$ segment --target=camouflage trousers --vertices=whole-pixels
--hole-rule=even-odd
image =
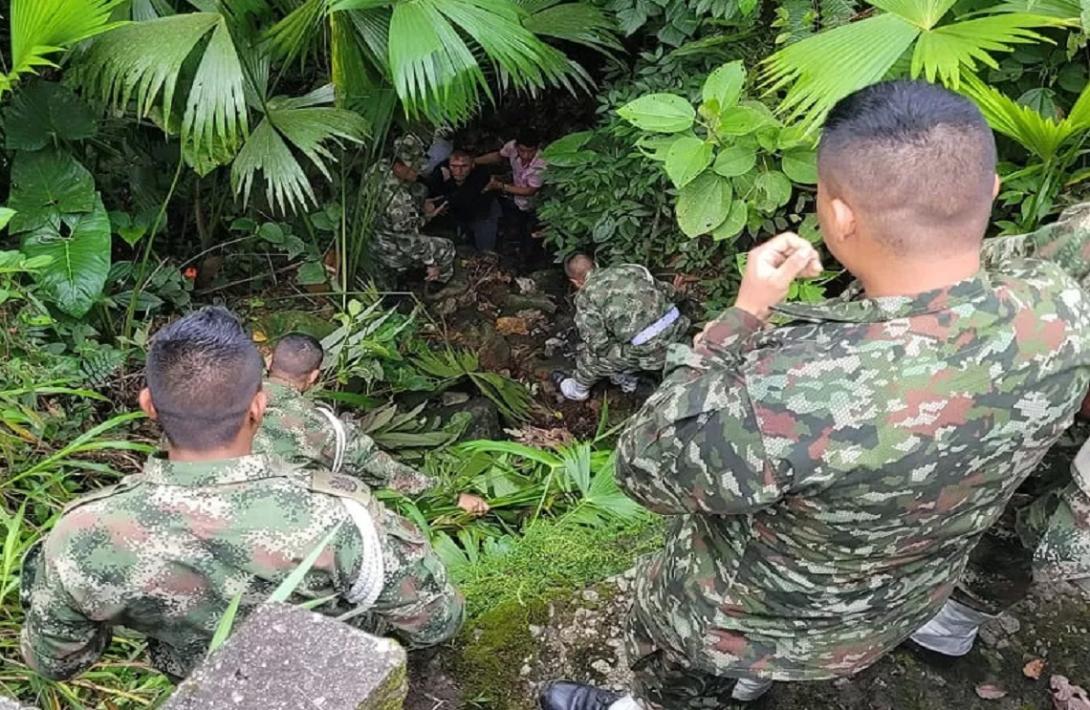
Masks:
[[[657,646],[643,623],[634,611],[629,614],[627,625],[626,650],[633,673],[632,696],[647,710],[692,710],[729,707],[736,702],[731,697],[737,679],[718,676],[696,669],[684,657]]]
[[[440,268],[439,281],[444,283],[452,278],[456,253],[454,244],[450,239],[415,233],[400,233],[385,231],[378,231],[373,242],[373,256],[382,265],[397,272],[402,272],[414,267],[425,267],[436,266]]]
[[[683,315],[671,329],[646,345],[638,347],[627,344],[612,344],[603,352],[592,352],[584,347],[580,347],[576,360],[573,377],[582,387],[590,388],[600,379],[620,374],[629,374],[644,371],[662,372],[669,346],[680,339],[689,329],[689,320]]]
[[[1034,473],[1022,484],[999,520],[983,536],[971,555],[965,570],[952,595],[954,600],[985,614],[998,615],[1022,600],[1028,593],[1034,574],[1034,554],[1060,503],[1062,490],[1071,482],[1070,470],[1071,464],[1086,434],[1073,429],[1050,451]]]

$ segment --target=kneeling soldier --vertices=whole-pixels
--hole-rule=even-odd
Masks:
[[[608,377],[626,392],[634,391],[637,384],[635,373],[642,371],[662,371],[668,348],[685,336],[690,324],[674,304],[675,288],[654,278],[644,266],[629,264],[600,268],[587,255],[575,254],[566,261],[565,271],[572,285],[577,289],[575,322],[581,339],[574,375],[560,381],[561,392],[568,400],[585,401],[593,385],[600,379]]]
[[[352,621],[375,633],[391,633],[411,647],[431,646],[453,636],[463,618],[463,600],[448,580],[446,570],[419,529],[376,502],[361,481],[322,470],[310,471],[250,451],[266,407],[261,357],[235,317],[222,308],[205,308],[160,330],[152,342],[146,365],[147,388],[139,395],[142,408],[162,425],[170,445],[166,453],[151,457],[141,474],[128,476],[120,484],[88,494],[69,506],[43,544],[28,555],[23,572],[23,600],[28,609],[21,644],[26,662],[44,676],[61,680],[90,667],[109,643],[114,626],[125,626],[147,636],[152,664],[169,675],[184,678],[204,655],[218,623],[231,601],[241,593],[240,619],[263,601],[331,531],[333,539],[295,591],[295,601],[336,596],[319,610],[339,614],[350,608],[363,612]]]

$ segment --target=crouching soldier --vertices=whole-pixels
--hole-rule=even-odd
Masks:
[[[261,428],[254,437],[254,452],[271,454],[292,462],[308,466],[314,465],[358,478],[372,488],[389,488],[404,495],[416,495],[432,487],[435,481],[379,449],[374,441],[350,420],[337,417],[332,410],[312,400],[306,394],[318,381],[324,354],[321,343],[309,335],[294,332],[280,339],[272,355],[268,376],[263,385],[268,402]],[[477,496],[464,493],[459,496],[458,506],[470,514],[483,514],[489,510],[487,503]]]
[[[232,313],[220,308],[205,308],[167,326],[153,340],[146,363],[147,388],[139,395],[142,408],[161,424],[170,446],[148,460],[142,473],[129,476],[116,486],[93,492],[69,506],[41,546],[28,556],[22,576],[26,619],[21,638],[25,662],[47,678],[62,679],[81,673],[96,661],[111,639],[113,627],[122,625],[146,635],[152,664],[175,678],[185,677],[205,653],[218,623],[233,598],[241,593],[241,618],[257,606],[332,532],[332,541],[295,591],[295,601],[335,596],[336,600],[318,608],[333,613],[359,609],[359,624],[371,632],[392,634],[412,648],[433,645],[454,636],[463,618],[463,599],[450,583],[445,569],[418,528],[375,502],[365,484],[321,470],[312,472],[250,451],[265,410],[261,357]]]
[[[662,371],[668,347],[685,337],[690,323],[674,304],[675,288],[654,278],[644,266],[629,264],[600,268],[587,255],[577,254],[568,259],[565,265],[566,275],[577,290],[575,322],[581,339],[574,374],[559,381],[561,392],[568,400],[585,401],[597,380],[607,377],[626,392],[634,391],[638,382],[635,374],[641,371]]]
[[[426,268],[426,281],[445,283],[452,278],[456,253],[453,242],[449,239],[423,234],[419,232],[429,220],[445,210],[423,196],[424,186],[417,182],[417,178],[426,161],[423,143],[415,136],[407,135],[396,140],[394,145],[395,159],[392,164],[382,159],[372,168],[379,173],[380,187],[377,206],[378,218],[373,244],[373,255],[380,264],[398,273],[417,267]]]

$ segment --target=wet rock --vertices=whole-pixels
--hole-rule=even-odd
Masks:
[[[521,294],[508,294],[503,301],[501,308],[504,314],[512,315],[524,310],[536,310],[548,314],[554,314],[557,310],[557,306],[553,299],[546,295],[540,294],[523,295]]]
[[[463,434],[460,440],[468,441],[479,439],[493,439],[500,438],[503,432],[498,411],[494,404],[483,396],[470,398],[462,403],[454,404],[437,408],[434,413],[440,420],[445,422],[458,413],[467,413],[470,417],[470,423]]]
[[[406,694],[406,653],[395,641],[370,635],[334,619],[287,604],[266,604],[256,610],[222,647],[208,657],[165,703],[164,710],[192,710],[230,707],[239,710],[296,710],[302,707],[318,707],[324,710],[384,710],[401,706]]]

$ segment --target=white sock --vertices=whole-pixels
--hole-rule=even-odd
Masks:
[[[948,656],[957,657],[964,656],[971,650],[979,629],[982,624],[994,617],[980,612],[953,600],[948,600],[938,614],[911,636],[912,640],[922,647]]]
[[[611,705],[610,705],[608,710],[643,710],[642,707],[636,699],[630,694],[629,694],[616,701]]]
[[[744,702],[755,700],[765,694],[773,686],[773,680],[769,679],[751,678],[739,678],[734,687],[732,693],[732,699]]]

